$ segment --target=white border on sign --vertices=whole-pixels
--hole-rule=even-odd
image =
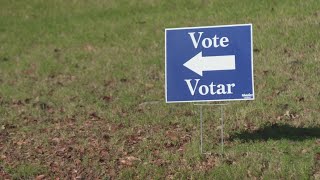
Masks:
[[[255,98],[255,94],[254,83],[254,71],[253,66],[254,68],[253,61],[253,29],[252,24],[250,24],[251,34],[251,66],[252,70],[251,68],[252,72],[251,70],[252,78],[252,90],[253,92],[252,97],[253,95],[252,100],[256,99]]]
[[[252,23],[247,23],[249,24],[237,24],[227,25],[207,26],[190,27],[170,28],[165,28],[165,95],[166,103],[175,103],[194,102],[211,102],[224,101],[228,101],[253,100],[255,99],[254,83],[254,79],[253,60],[253,32]],[[167,96],[167,38],[166,40],[167,35],[167,31],[170,30],[189,29],[198,29],[211,28],[230,27],[237,27],[240,26],[250,26],[251,42],[251,63],[252,87],[252,98],[248,99],[244,98],[240,99],[232,99],[212,100],[198,100],[180,101],[168,101]]]
[[[239,24],[227,25],[223,25],[209,26],[205,26],[191,27],[187,27],[171,28],[165,28],[165,30],[172,30],[187,29],[195,29],[210,28],[214,28],[227,27],[231,27],[246,26],[250,26],[252,27],[252,23],[247,23],[249,24]],[[252,28],[250,29],[252,30]]]

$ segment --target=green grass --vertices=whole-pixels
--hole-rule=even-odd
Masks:
[[[168,1],[153,0],[135,1],[122,0],[66,1],[19,0],[17,1],[0,1],[0,128],[0,176],[17,179],[32,179],[41,174],[49,178],[75,178],[158,179],[168,178],[181,179],[316,179],[320,177],[319,153],[320,111],[319,59],[320,51],[320,2],[316,0],[301,1],[297,0],[269,1],[236,0],[216,1],[201,0],[197,1],[186,0]],[[164,29],[175,27],[222,25],[223,24],[253,23],[255,90],[256,100],[248,102],[231,102],[225,108],[225,155],[220,157],[219,136],[219,108],[204,108],[205,138],[205,150],[212,153],[205,155],[199,155],[199,114],[198,107],[191,104],[165,104],[164,91]]]
[[[32,177],[36,177],[37,175],[41,175],[42,173],[46,173],[46,170],[42,167],[37,165],[33,165],[29,163],[27,164],[21,164],[18,166],[14,168],[9,169],[6,171],[10,174],[12,174],[12,178],[15,179],[28,179]]]

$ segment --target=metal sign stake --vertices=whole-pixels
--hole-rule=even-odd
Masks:
[[[228,104],[195,104],[193,105],[198,105],[200,109],[200,153],[203,154],[203,109],[202,107],[206,105],[211,106],[220,106],[220,114],[221,132],[221,155],[225,154],[224,153],[224,110],[223,106]]]
[[[203,129],[202,114],[202,107],[200,104],[200,149],[201,155],[203,152]]]
[[[224,152],[224,130],[223,132],[224,128],[224,111],[223,113],[224,109],[223,106],[220,106],[221,120],[221,153],[223,156]]]

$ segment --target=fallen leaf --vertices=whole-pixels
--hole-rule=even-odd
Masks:
[[[96,50],[97,49],[93,46],[89,44],[88,44],[84,46],[84,50],[88,52],[95,52]]]
[[[157,159],[151,162],[153,164],[157,165],[158,166],[162,166],[167,164],[168,162],[164,160],[159,158],[160,159]]]
[[[170,131],[166,131],[166,136],[172,141],[178,141],[179,138],[178,137],[177,133]]]
[[[39,180],[41,180],[45,178],[45,175],[39,175],[34,179]]]
[[[123,158],[122,158],[118,161],[122,164],[128,166],[132,166],[135,162],[140,161],[142,161],[140,159],[133,156],[128,156]]]
[[[287,110],[284,115],[286,116],[290,116],[290,112],[291,111]]]
[[[3,160],[7,158],[5,155],[1,155],[0,158],[1,159]]]
[[[102,98],[106,103],[111,102],[112,98],[111,96],[103,96]]]
[[[183,152],[185,149],[184,145],[183,147],[182,145],[178,150],[178,152]]]
[[[89,114],[89,115],[91,119],[92,120],[96,120],[101,118],[98,116],[96,112],[93,112]]]
[[[55,144],[59,144],[60,142],[60,138],[55,137],[55,138],[52,139],[52,140]]]

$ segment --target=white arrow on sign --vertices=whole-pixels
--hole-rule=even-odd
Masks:
[[[208,71],[227,70],[235,70],[235,55],[214,56],[210,56],[204,57],[202,56],[202,51],[200,52],[185,63],[183,65],[192,71],[200,75],[201,76],[203,76],[203,71]]]

